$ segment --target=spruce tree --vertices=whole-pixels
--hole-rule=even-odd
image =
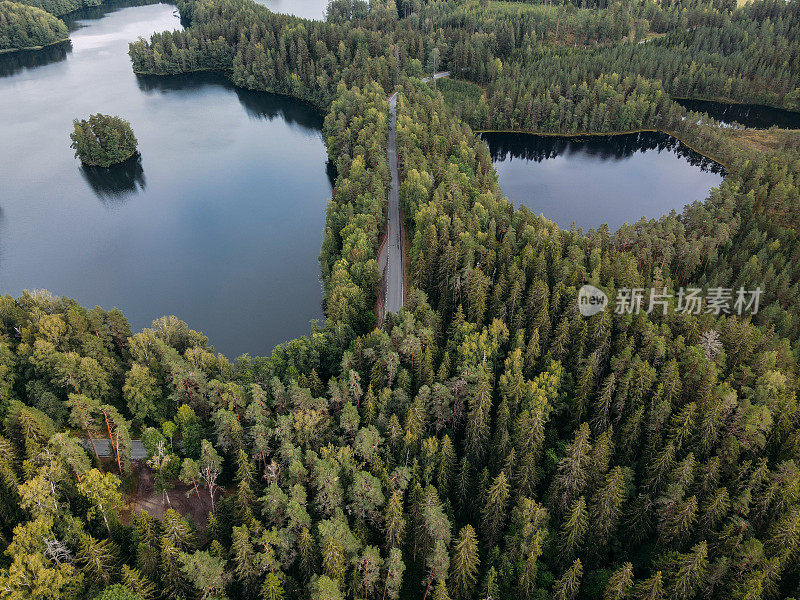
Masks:
[[[480,562],[478,552],[477,536],[471,525],[464,525],[454,543],[453,551],[450,569],[450,581],[454,596],[458,598],[470,598],[474,589]]]

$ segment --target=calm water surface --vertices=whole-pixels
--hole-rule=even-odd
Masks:
[[[692,111],[706,113],[713,118],[725,124],[730,125],[736,123],[752,128],[769,128],[773,126],[788,129],[800,129],[800,112],[794,112],[761,105],[723,103],[703,100],[677,99],[677,103]]]
[[[322,317],[318,257],[331,185],[321,128],[322,116],[301,103],[286,98],[237,90],[215,76],[137,80],[126,55],[128,42],[161,30],[181,28],[174,6],[156,5],[101,10],[73,24],[72,45],[35,55],[18,55],[0,59],[0,293],[19,295],[23,289],[45,288],[90,306],[120,307],[137,331],[161,315],[174,314],[209,336],[216,349],[230,355],[269,353],[275,344],[308,333],[310,320]],[[68,145],[72,119],[98,112],[117,114],[131,121],[142,157],[110,170],[82,168]]]
[[[502,189],[515,205],[522,204],[556,222],[564,229],[574,224],[585,229],[594,228],[606,223],[613,232],[626,222],[633,223],[641,217],[657,218],[673,209],[680,211],[685,204],[705,199],[711,187],[719,185],[723,178],[722,168],[665,134],[653,133],[577,138],[564,138],[511,133],[482,134],[489,147]]]
[[[256,2],[265,6],[275,12],[290,14],[303,18],[318,20],[324,20],[327,7],[327,0],[255,0]]]

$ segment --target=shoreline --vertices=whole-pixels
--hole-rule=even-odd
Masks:
[[[69,36],[65,38],[45,45],[37,46],[33,46],[21,48],[14,48],[0,49],[0,55],[9,54],[19,52],[35,52],[70,41],[70,37]]]
[[[327,115],[328,109],[308,99],[293,95],[289,93],[277,91],[253,88],[243,87],[235,84],[232,80],[229,72],[217,69],[194,69],[172,74],[163,74],[148,72],[138,72],[133,70],[134,75],[138,77],[152,77],[156,78],[177,77],[189,75],[205,73],[216,74],[224,77],[227,83],[236,89],[269,94],[290,98],[302,102],[320,113],[323,117]]]
[[[675,102],[680,101],[698,101],[719,104],[727,104],[741,106],[753,106],[785,111],[789,113],[800,115],[800,109],[796,110],[791,109],[781,106],[777,106],[760,102],[740,101],[729,99],[716,99],[700,97],[671,96],[670,98]]]
[[[726,171],[730,171],[730,166],[721,160],[714,157],[698,149],[687,142],[680,136],[668,130],[652,128],[643,128],[634,130],[603,132],[578,132],[572,133],[540,132],[528,130],[516,130],[486,129],[474,130],[475,134],[492,133],[517,133],[536,136],[547,137],[561,137],[570,138],[591,137],[614,136],[630,135],[641,133],[662,133],[674,138],[696,153],[710,160],[723,167]]]

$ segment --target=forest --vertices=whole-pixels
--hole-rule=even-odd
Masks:
[[[94,6],[98,6],[102,4],[103,0],[13,0],[13,1],[39,8],[51,14],[59,17],[86,7]]]
[[[0,5],[0,53],[21,50],[40,50],[44,47],[69,40],[69,30],[60,17],[87,7],[100,6],[104,0],[1,0]],[[153,0],[141,0],[142,5]]]
[[[324,139],[336,173],[320,254],[326,320],[307,335],[278,346],[270,356],[229,359],[216,352],[212,341],[173,315],[134,333],[120,310],[91,309],[44,290],[0,297],[0,598],[90,600],[387,600],[673,600],[800,598],[800,408],[797,397],[800,350],[800,133],[767,130],[757,145],[754,132],[721,125],[672,101],[676,97],[709,97],[798,108],[798,1],[758,0],[738,9],[729,2],[494,2],[333,0],[324,23],[277,14],[250,0],[178,0],[186,30],[158,33],[129,45],[134,72],[156,76],[202,70],[224,71],[236,86],[291,95],[325,110]],[[671,132],[724,166],[726,179],[703,203],[619,229],[567,230],[504,197],[487,147],[475,130],[490,129],[565,133],[654,129]],[[381,284],[377,260],[386,218],[388,95],[398,89],[397,129],[401,202],[409,245],[406,307],[379,323],[375,310]],[[613,298],[624,289],[675,292],[681,287],[763,289],[762,309],[750,316],[724,310],[681,311],[674,298],[659,310],[581,315],[575,297],[585,283],[603,288]],[[167,510],[157,516],[136,508],[135,483],[147,473]],[[425,83],[421,75],[446,68],[456,79]],[[201,517],[179,509],[188,502],[205,507]],[[148,458],[133,459],[138,441]]]
[[[43,10],[6,0],[0,1],[0,52],[41,47],[64,41],[68,38],[68,31],[63,22]]]
[[[132,157],[137,152],[137,141],[129,122],[119,117],[97,113],[86,119],[75,119],[73,123],[74,131],[70,134],[71,146],[75,151],[75,156],[85,165],[105,167],[123,162]]]

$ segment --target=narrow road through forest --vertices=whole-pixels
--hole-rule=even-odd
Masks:
[[[389,97],[388,158],[391,180],[388,198],[388,210],[386,248],[386,262],[384,272],[385,293],[383,314],[398,313],[404,302],[404,274],[405,270],[403,246],[403,228],[399,202],[399,178],[396,136],[396,121],[397,91]],[[437,79],[449,76],[450,72],[438,72],[432,78]],[[431,81],[430,76],[424,81]]]

